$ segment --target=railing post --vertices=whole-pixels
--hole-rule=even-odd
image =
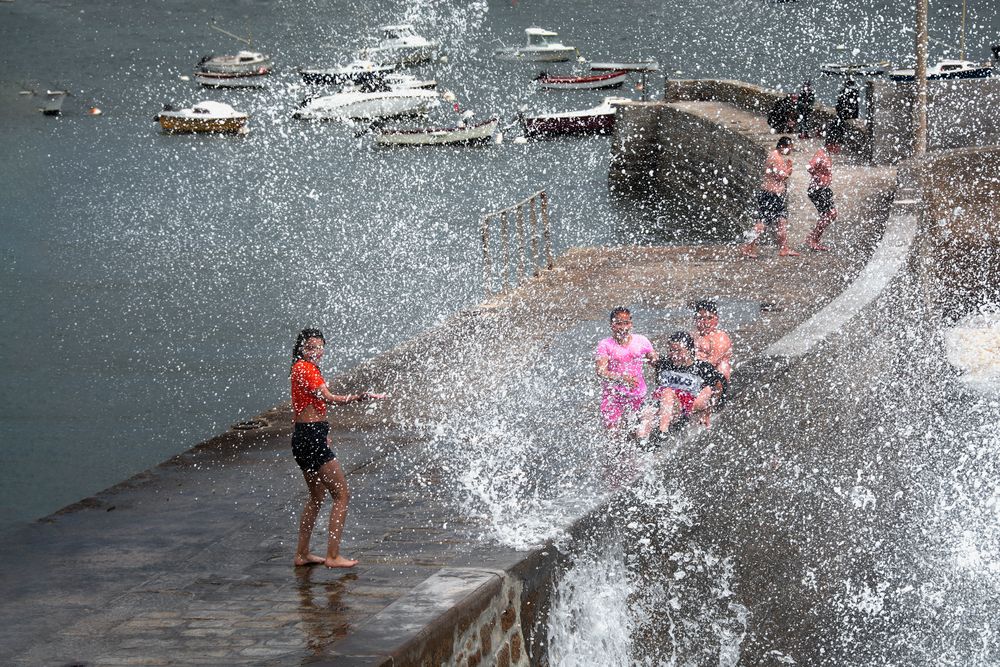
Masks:
[[[510,271],[509,238],[509,233],[508,214],[505,210],[501,215],[500,220],[500,231],[501,249],[503,266],[500,271],[501,281],[501,291],[507,291],[508,287],[512,285],[512,280],[508,280],[508,275],[513,272]]]
[[[489,245],[489,238],[490,216],[483,216],[481,227],[482,254],[483,260],[483,270],[485,295],[487,299],[492,295],[491,284],[492,271],[490,258]]]
[[[547,268],[551,270],[554,266],[554,262],[552,248],[551,234],[549,225],[548,204],[548,199],[547,194],[544,190],[540,192],[542,224]]]
[[[538,263],[539,252],[538,221],[536,201],[536,197],[534,196],[530,199],[531,231],[531,251],[532,275],[536,277],[540,274]]]
[[[524,226],[523,204],[518,204],[517,209],[516,225],[518,240],[518,283],[524,280],[526,269],[526,250]]]

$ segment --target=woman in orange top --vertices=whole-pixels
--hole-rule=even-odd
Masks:
[[[292,439],[292,450],[296,461],[302,469],[309,492],[301,517],[294,565],[301,566],[321,563],[330,568],[353,567],[358,561],[340,556],[339,549],[349,499],[349,491],[345,474],[330,447],[329,426],[326,416],[327,404],[341,404],[385,398],[384,394],[371,393],[336,395],[330,392],[318,366],[324,352],[325,340],[319,329],[304,329],[298,334],[293,350],[293,361],[290,373],[294,429]],[[325,558],[310,552],[309,543],[319,512],[328,492],[334,501],[329,518],[329,535]]]

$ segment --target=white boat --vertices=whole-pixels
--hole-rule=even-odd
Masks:
[[[530,62],[558,62],[570,60],[577,52],[576,48],[551,40],[551,38],[557,37],[558,33],[535,27],[525,29],[526,37],[526,45],[518,47],[505,47],[494,52],[496,56],[503,59]]]
[[[984,65],[970,61],[960,60],[942,60],[938,64],[927,68],[927,80],[974,79],[992,77],[992,66]],[[889,72],[888,76],[890,80],[898,82],[911,82],[915,80],[915,69],[897,69]]]
[[[408,24],[380,26],[380,39],[377,46],[362,50],[359,54],[361,59],[373,61],[381,65],[415,65],[431,61],[435,57],[439,43],[431,41],[416,33],[413,26]]]
[[[439,104],[439,95],[435,91],[420,89],[404,89],[367,92],[351,90],[335,94],[307,99],[294,115],[296,119],[327,120],[332,119],[373,120],[426,113],[431,108]]]
[[[196,68],[197,71],[222,73],[241,73],[259,71],[263,68],[269,71],[271,67],[271,59],[267,55],[257,52],[242,50],[232,55],[207,55],[200,60]]]
[[[327,68],[300,69],[300,74],[305,84],[324,85],[337,85],[347,83],[355,83],[380,78],[394,71],[396,64],[380,64],[369,60],[357,59],[345,65]]]
[[[44,104],[41,108],[42,113],[45,115],[57,116],[61,114],[62,105],[69,92],[64,90],[46,90],[46,99]]]
[[[244,131],[248,118],[247,114],[236,110],[228,104],[212,101],[203,101],[189,108],[177,109],[167,106],[154,118],[161,126],[163,130],[169,133],[236,133]]]
[[[206,87],[221,88],[259,88],[265,86],[265,77],[269,75],[270,71],[262,67],[259,71],[235,72],[225,73],[221,72],[195,71],[193,77],[196,82]]]
[[[375,141],[382,145],[433,145],[462,144],[488,141],[493,137],[497,129],[499,122],[499,118],[494,117],[478,123],[470,124],[462,124],[452,127],[443,127],[408,129],[390,128],[377,130],[375,134]]]

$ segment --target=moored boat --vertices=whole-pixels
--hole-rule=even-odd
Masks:
[[[555,90],[599,89],[620,87],[628,77],[628,70],[615,70],[608,72],[603,72],[595,74],[576,76],[562,76],[542,74],[536,80],[541,88]]]
[[[339,85],[347,83],[361,83],[378,79],[387,75],[395,70],[396,64],[380,64],[370,60],[357,59],[345,65],[327,68],[301,69],[299,73],[304,83],[312,85]]]
[[[938,64],[927,68],[927,80],[934,80],[975,79],[992,77],[992,67],[988,65],[982,65],[971,61],[959,60],[942,60]],[[897,82],[915,82],[915,69],[898,69],[888,72],[888,79]]]
[[[362,59],[373,61],[381,65],[389,65],[398,66],[422,64],[431,60],[435,57],[438,47],[438,43],[427,39],[416,33],[414,26],[408,24],[386,25],[380,27],[380,36],[378,46],[364,49],[359,54]]]
[[[218,88],[257,88],[264,87],[266,81],[265,77],[271,72],[267,68],[262,66],[258,70],[242,72],[215,72],[198,70],[194,72],[193,77],[195,81],[203,86]]]
[[[271,60],[269,56],[258,52],[242,50],[235,54],[229,55],[207,55],[202,58],[197,65],[196,70],[204,72],[229,73],[241,73],[258,71],[263,68],[270,70],[271,66]]]
[[[360,120],[373,120],[426,113],[429,109],[439,103],[439,95],[435,91],[420,89],[404,89],[400,90],[384,90],[369,92],[354,90],[307,99],[293,116],[298,119],[315,120],[333,120],[337,119]]]
[[[382,145],[432,145],[463,144],[487,141],[493,137],[497,129],[499,122],[499,118],[493,117],[478,123],[457,125],[452,127],[439,127],[410,129],[400,128],[387,128],[376,130],[375,135],[375,141]]]
[[[874,77],[884,75],[887,71],[886,67],[887,63],[824,63],[820,65],[821,73],[833,76],[858,77]]]
[[[237,133],[244,130],[249,117],[246,113],[236,111],[233,107],[227,104],[213,101],[203,101],[189,108],[177,109],[167,106],[154,118],[161,126],[164,131],[170,133]]]
[[[576,48],[551,40],[551,38],[557,37],[558,33],[540,28],[530,27],[525,30],[526,36],[526,45],[518,47],[505,47],[494,52],[496,56],[503,59],[530,62],[558,62],[570,60],[576,53]]]
[[[600,106],[588,109],[549,114],[523,115],[519,118],[527,136],[535,136],[594,133],[603,134],[613,130],[616,116],[616,110],[612,103],[628,101],[626,97],[608,97],[603,100]]]

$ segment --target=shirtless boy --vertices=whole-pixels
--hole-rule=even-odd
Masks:
[[[630,311],[622,306],[610,311],[610,323],[612,336],[601,341],[595,350],[597,376],[602,380],[602,394],[600,410],[604,425],[609,433],[621,434],[622,423],[627,424],[636,419],[645,400],[647,388],[643,370],[643,362],[654,363],[659,359],[647,337],[632,333],[632,320]]]
[[[806,238],[805,242],[807,247],[815,251],[828,251],[830,248],[820,243],[821,236],[827,227],[836,220],[838,215],[831,186],[832,180],[832,162],[831,155],[839,153],[839,145],[828,136],[822,145],[817,151],[807,167],[811,178],[807,190],[807,195],[816,208],[819,215],[818,220],[814,228]]]
[[[741,251],[746,257],[757,258],[757,244],[761,234],[770,226],[775,228],[779,247],[779,256],[795,256],[799,254],[787,245],[787,183],[793,171],[792,160],[788,157],[793,150],[793,140],[789,137],[781,137],[778,141],[775,150],[770,153],[765,162],[763,179],[757,200],[760,218],[755,226],[750,241],[741,247]]]
[[[728,382],[731,374],[732,344],[730,338],[726,332],[718,329],[719,318],[716,303],[710,300],[702,300],[695,303],[694,308],[694,320],[695,330],[693,334],[696,350],[696,359],[709,362]]]

